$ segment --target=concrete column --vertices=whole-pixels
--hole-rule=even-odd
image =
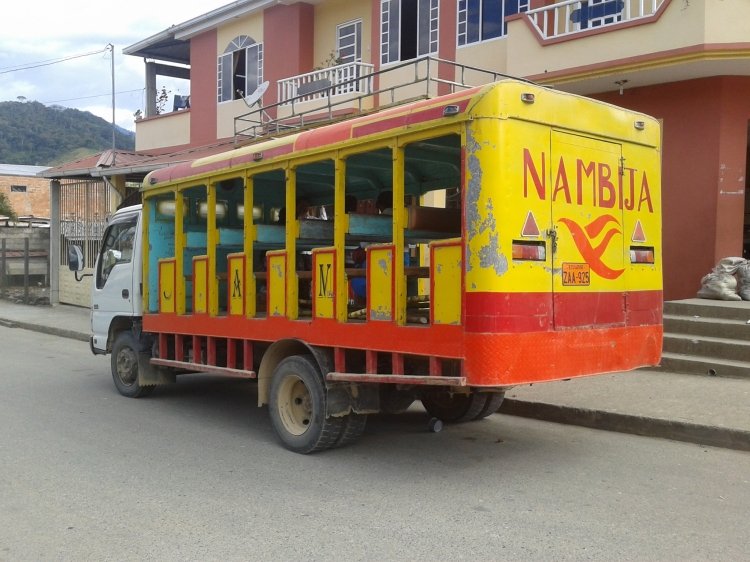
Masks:
[[[54,305],[59,304],[59,291],[60,245],[61,218],[60,215],[60,196],[61,186],[59,180],[50,180],[50,220],[49,259],[50,304]]]
[[[157,93],[156,84],[156,62],[145,62],[146,70],[146,78],[145,76],[146,86],[145,117],[151,117],[157,115],[156,106],[156,97]]]

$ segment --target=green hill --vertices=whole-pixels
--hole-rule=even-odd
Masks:
[[[52,166],[110,149],[112,145],[112,124],[88,112],[57,106],[46,106],[38,102],[9,102],[0,102],[0,163],[8,164]],[[134,150],[135,134],[117,126],[116,133],[116,148],[124,150]]]

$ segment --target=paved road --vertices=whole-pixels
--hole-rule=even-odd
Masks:
[[[27,331],[0,327],[0,366],[4,388],[0,398],[0,560],[290,560],[505,560],[644,560],[746,560],[750,551],[747,516],[750,501],[750,454],[496,415],[483,422],[451,427],[436,435],[426,432],[426,415],[417,408],[402,416],[373,418],[363,439],[352,447],[310,456],[290,454],[276,443],[265,409],[256,409],[252,384],[192,376],[143,400],[125,399],[116,394],[108,374],[108,358],[90,356],[86,344]]]

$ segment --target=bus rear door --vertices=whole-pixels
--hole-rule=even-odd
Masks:
[[[626,287],[623,228],[623,214],[619,184],[623,149],[620,144],[560,131],[552,131],[551,154],[553,250],[552,254],[553,276],[553,316],[555,329],[624,325],[626,320],[624,294]]]

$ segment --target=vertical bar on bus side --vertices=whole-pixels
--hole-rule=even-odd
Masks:
[[[175,212],[174,219],[175,223],[174,228],[175,276],[176,280],[175,295],[175,314],[184,315],[186,310],[186,295],[184,271],[184,248],[185,244],[184,225],[184,197],[179,185],[175,192]]]
[[[406,211],[404,207],[405,191],[404,183],[405,179],[405,151],[403,146],[396,144],[393,148],[393,184],[392,188],[393,204],[392,239],[394,247],[393,262],[393,271],[395,288],[394,317],[397,325],[404,325],[406,321],[406,282],[404,268],[404,231],[406,224]]]
[[[254,272],[254,242],[256,238],[256,229],[254,223],[253,213],[254,209],[254,180],[253,176],[247,176],[244,180],[244,217],[243,221],[244,235],[245,271],[245,305],[246,317],[251,318],[256,316],[256,282]]]
[[[217,258],[218,232],[216,226],[216,181],[209,181],[207,187],[207,217],[206,221],[207,235],[207,246],[208,268],[207,274],[208,282],[208,311],[209,316],[214,317],[218,315],[218,283],[216,274],[217,268],[216,260]],[[193,288],[195,295],[195,285]]]
[[[297,217],[296,200],[296,168],[290,166],[286,171],[286,223],[285,227],[286,261],[287,266],[286,273],[286,301],[287,318],[292,319],[297,319],[299,307],[298,298],[298,293],[299,281],[296,270],[296,240],[298,236],[299,228],[299,222]]]
[[[335,195],[334,220],[334,246],[336,250],[335,269],[334,275],[336,296],[335,298],[336,306],[333,317],[339,322],[346,322],[348,311],[348,293],[345,274],[345,238],[349,228],[348,217],[345,210],[345,191],[346,161],[340,158],[337,153],[334,160],[335,170],[335,179],[334,183]]]
[[[142,260],[141,279],[136,280],[140,289],[140,294],[142,309],[145,312],[150,312],[149,307],[149,245],[149,229],[150,225],[149,220],[149,214],[153,204],[151,198],[143,197],[141,217],[141,248]]]

